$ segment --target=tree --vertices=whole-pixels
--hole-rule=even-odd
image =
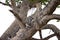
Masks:
[[[53,13],[57,7],[59,4],[60,6],[60,0],[6,0],[6,3],[0,2],[2,4],[8,6],[12,8],[12,10],[8,10],[13,13],[13,14],[16,18],[16,19],[12,24],[1,37],[0,39],[3,40],[47,40],[52,37],[55,36],[57,36],[58,40],[60,40],[60,31],[55,25],[51,24],[47,24],[50,20],[55,19],[60,20],[60,15],[56,14],[53,14]],[[44,29],[50,29],[55,33],[45,38],[42,38],[42,35],[41,30],[43,30]],[[33,7],[36,7],[37,8],[36,12],[32,15],[28,17],[27,16],[27,11],[31,8]],[[36,39],[31,37],[38,31],[40,32],[40,35],[41,39]],[[42,5],[46,5],[46,7],[42,9],[42,7],[41,9]],[[21,1],[22,1],[22,2],[21,3]],[[47,3],[46,4],[46,2],[47,2]]]

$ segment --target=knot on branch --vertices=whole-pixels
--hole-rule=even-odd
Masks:
[[[34,21],[34,17],[33,19],[31,16],[26,19],[26,23],[31,26]]]

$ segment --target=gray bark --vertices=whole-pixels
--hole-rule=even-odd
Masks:
[[[60,4],[60,0],[50,0],[50,1],[43,10],[39,10],[41,6],[39,5],[38,4],[36,5],[37,6],[37,9],[36,11],[35,14],[32,15],[32,16],[27,17],[27,12],[29,8],[29,6],[28,6],[29,4],[26,3],[26,1],[25,1],[25,4],[23,2],[21,6],[21,9],[20,10],[16,7],[16,4],[15,4],[14,0],[11,0],[12,8],[14,13],[15,12],[14,14],[18,14],[18,17],[16,15],[14,15],[19,21],[18,21],[18,24],[17,23],[16,24],[14,23],[14,25],[13,25],[8,29],[9,30],[4,33],[4,35],[2,35],[2,37],[1,37],[3,39],[4,38],[4,40],[5,40],[5,38],[7,38],[6,40],[8,40],[8,36],[9,36],[9,38],[11,38],[11,39],[9,39],[9,40],[25,40],[32,37],[36,33],[36,31],[38,31],[41,30],[42,27],[44,27],[50,19],[51,20],[51,19],[60,19],[60,15],[55,15],[53,13],[56,8]],[[59,30],[58,30],[58,33],[57,33],[57,31],[56,31],[55,26],[51,25],[50,26],[53,26],[53,28],[52,27],[49,27],[49,24],[47,28],[49,27],[51,29],[57,34],[59,33]],[[17,30],[15,29],[16,28],[16,25],[18,26],[19,23],[19,27],[17,27]],[[31,40],[35,40],[35,39],[31,39]],[[21,19],[20,21],[19,19]],[[12,31],[14,29],[14,31]],[[47,38],[46,40],[48,40]],[[17,8],[15,9],[15,8]],[[24,25],[24,24],[26,24]],[[22,27],[24,27],[22,28]],[[9,32],[11,32],[9,33]],[[11,34],[11,33],[13,33]],[[9,35],[7,36],[7,35]],[[18,12],[19,11],[19,12]],[[19,13],[19,14],[18,14]],[[16,21],[16,20],[15,20]],[[22,26],[21,25],[22,25]],[[13,26],[13,27],[12,27]],[[15,27],[14,26],[15,26]],[[20,27],[21,26],[21,27]],[[25,27],[25,28],[24,28]],[[21,29],[20,28],[21,28]],[[56,32],[55,31],[56,31]],[[7,33],[8,33],[8,34]],[[37,40],[37,39],[36,39]],[[44,39],[45,40],[45,39]]]
[[[15,36],[16,35],[16,31],[17,33],[18,31],[20,28],[20,27],[17,21],[19,21],[17,20],[15,21],[14,21],[10,27],[5,31],[1,37],[1,39],[6,40],[8,40],[8,37],[11,38]]]

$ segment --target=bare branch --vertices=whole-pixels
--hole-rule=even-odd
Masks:
[[[14,24],[13,22],[12,25],[6,30],[8,31],[5,31],[1,37],[1,39],[6,40],[8,40],[8,37],[12,38],[12,37],[16,36],[16,31],[17,33],[20,28],[20,26],[23,26],[21,25],[19,26],[17,18],[15,22],[14,20]]]
[[[60,0],[52,0],[48,4],[44,9],[40,11],[40,13],[37,10],[34,15],[32,15],[33,18],[36,18],[37,17],[37,20],[40,25],[42,23],[41,21],[43,21],[43,20],[41,20],[42,18],[45,19],[43,18],[46,14],[50,14],[53,13],[54,10],[56,9],[56,7],[58,6]],[[45,21],[43,23],[45,22]],[[41,20],[41,21],[40,20]],[[45,24],[46,24],[46,23]]]
[[[11,7],[11,5],[9,4],[7,5],[7,4],[0,1],[0,4],[4,5]]]
[[[60,40],[60,35],[58,33],[57,36],[58,40]]]
[[[53,35],[50,35],[47,37],[42,40],[47,40],[52,37],[57,35],[55,34],[51,34]]]
[[[21,40],[26,39],[32,37],[32,35],[36,33],[37,30],[36,30],[35,26],[39,26],[38,25],[35,21],[35,19],[33,23],[32,21],[32,26],[30,26],[30,27],[25,29],[24,31],[24,28],[21,32],[20,30],[18,31],[16,36],[10,40],[17,40],[17,39]],[[27,32],[27,30],[28,30],[28,31]],[[18,35],[18,33],[19,33],[19,34]],[[22,38],[21,39],[21,37],[22,37]]]
[[[18,31],[20,28],[19,27],[21,27],[21,28],[26,27],[24,25],[22,25],[23,22],[20,22],[20,21],[16,22],[17,21],[17,19],[12,23],[12,25],[6,30],[6,32],[1,36],[2,39],[4,39],[4,40],[6,39],[7,40],[8,37],[10,36],[7,37],[7,35],[9,35],[10,34],[12,36],[16,35],[16,31]],[[27,8],[26,6],[24,7],[24,5],[21,8],[20,12],[17,11],[17,12],[15,10],[14,11],[13,10],[11,11],[14,14],[14,13],[17,13],[17,15],[19,15],[19,17],[18,17],[20,19],[19,17],[21,17],[21,20],[26,20],[24,18],[27,15],[24,15],[25,13],[27,13],[27,10],[25,9],[25,7]],[[18,29],[18,30],[15,30]],[[22,9],[24,9],[22,10]],[[18,27],[16,28],[16,27]],[[29,7],[29,6],[28,6]],[[22,15],[21,14],[22,14]],[[12,34],[11,34],[12,33]]]
[[[24,22],[27,16],[27,11],[29,10],[29,6],[26,1],[23,1],[20,5],[22,6],[19,8],[17,8],[15,1],[11,0],[11,3],[13,7],[12,8],[14,13],[15,11],[15,14],[19,15],[19,18]]]
[[[16,6],[16,4],[15,0],[11,0],[11,2],[12,8],[14,12],[18,13],[19,10],[18,9]]]
[[[13,38],[11,40],[16,40],[19,39],[19,40],[27,39],[27,38],[30,38],[33,34],[36,33],[37,30],[35,28],[36,25],[31,26],[29,29],[23,29],[23,30],[20,30],[17,32],[17,35]],[[16,10],[15,8],[13,9],[14,12],[16,13],[18,13],[18,12],[15,12]],[[43,20],[43,21],[45,20],[46,21],[46,19],[44,19],[44,20],[43,19],[38,21],[42,21]],[[34,23],[31,24],[38,24],[34,22]],[[17,18],[20,19],[20,17]],[[21,20],[23,17],[21,17]],[[23,9],[24,10],[25,7]],[[38,16],[36,16],[37,18]],[[44,25],[43,23],[42,25]],[[21,12],[21,13],[23,13]],[[29,30],[27,31],[27,30]],[[54,1],[55,2],[55,1]],[[15,6],[15,5],[14,6]],[[27,8],[27,7],[26,7]],[[15,10],[14,9],[15,9]],[[22,10],[21,10],[22,11]],[[39,12],[38,12],[39,13]],[[15,14],[14,14],[15,15]],[[21,15],[20,15],[21,16]],[[25,17],[25,16],[24,17]],[[35,17],[34,18],[35,18]],[[49,19],[48,19],[49,20]],[[18,34],[19,33],[19,34]]]
[[[25,25],[22,27],[20,28],[25,28],[26,25],[24,23],[21,19],[19,15],[12,10],[9,11],[12,12],[14,15],[19,21],[21,25]]]
[[[30,38],[28,39],[26,40],[39,40],[41,39]]]
[[[43,10],[42,10],[44,15],[47,14],[52,14],[55,10],[58,5],[59,5],[60,1],[60,0],[50,0],[50,1]]]
[[[39,32],[41,40],[43,39],[42,36],[42,31],[40,29]]]
[[[12,12],[15,17],[21,21],[22,21],[16,11],[15,13],[13,10],[8,10],[11,12]]]
[[[50,0],[50,1],[46,6],[46,7],[39,12],[37,12],[33,15],[31,15],[35,17],[34,18],[36,17],[40,19],[47,14],[52,14],[56,8],[59,4],[60,0]],[[39,18],[39,16],[40,16],[40,17]]]
[[[47,38],[44,39],[48,39],[52,37],[53,36],[57,36],[58,40],[60,39],[60,31],[55,25],[51,24],[48,24],[44,26],[43,25],[42,29],[51,29],[55,34],[52,35],[47,37]]]
[[[51,14],[53,15],[47,15],[42,18],[39,22],[40,23],[47,24],[47,22],[53,19],[55,19],[60,20],[60,15],[56,14]]]
[[[46,18],[45,15],[52,13],[56,8],[58,6],[60,0],[52,0],[48,3],[48,5],[46,6],[47,7],[42,10],[40,12],[36,10],[35,14],[34,14],[31,17],[35,19],[37,18],[38,25],[39,24],[43,26],[43,25],[46,25],[49,20],[49,16]],[[43,18],[44,17],[44,18]],[[47,18],[48,18],[48,19]],[[47,20],[48,20],[48,21]]]
[[[48,24],[44,26],[40,29],[51,29],[54,33],[58,34],[59,33],[60,35],[60,31],[55,25],[51,24]]]
[[[16,36],[10,40],[18,40],[16,39],[22,40],[27,39],[31,37],[32,37],[32,35],[36,33],[37,30],[33,27],[32,28],[27,30],[28,29],[22,29],[18,31]]]

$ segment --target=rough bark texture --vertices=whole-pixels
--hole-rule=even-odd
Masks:
[[[9,11],[13,13],[13,14],[16,18],[16,19],[12,24],[1,37],[1,39],[0,40],[47,40],[52,37],[55,36],[57,36],[58,40],[60,40],[60,30],[55,26],[51,24],[47,24],[50,20],[55,19],[56,19],[60,20],[60,15],[54,14],[53,13],[58,5],[60,4],[60,0],[50,0],[46,6],[46,8],[45,6],[42,10],[41,5],[42,5],[41,2],[39,2],[35,4],[33,5],[35,5],[37,9],[35,13],[32,15],[28,17],[27,16],[27,11],[29,10],[30,6],[29,2],[27,1],[29,0],[21,0],[24,1],[20,4],[16,6],[16,4],[15,0],[11,0],[11,4],[7,5],[8,6],[12,8],[13,9]],[[50,29],[56,34],[53,34],[45,38],[42,38],[42,35],[41,30],[43,30],[44,29]],[[31,37],[38,31],[41,33],[39,33],[41,38],[42,39],[36,39]],[[1,2],[0,1],[1,4],[5,5],[7,4],[5,4]],[[31,6],[32,6],[32,5],[31,4]]]
[[[17,34],[15,33],[19,31],[18,30],[20,29],[20,27],[17,22],[19,20],[15,20],[17,21],[13,21],[15,22],[13,23],[12,24],[7,30],[7,32],[6,30],[4,34],[3,32],[3,36],[2,34],[1,39],[6,40],[8,40],[8,37],[11,38],[9,37],[13,37]]]

